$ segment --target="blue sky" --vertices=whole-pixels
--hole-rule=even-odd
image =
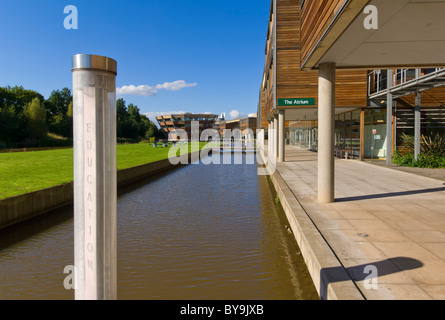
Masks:
[[[234,109],[242,115],[256,112],[259,88],[264,64],[264,51],[270,0],[156,0],[134,1],[90,0],[86,1],[58,0],[29,1],[18,0],[10,1],[0,0],[0,86],[19,85],[39,92],[47,98],[53,89],[72,88],[71,69],[71,58],[74,54],[83,53],[105,55],[118,61],[117,88],[119,93],[133,93],[118,96],[130,103],[137,104],[143,113],[182,111],[193,112],[229,113]],[[64,21],[67,16],[63,11],[66,5],[75,5],[78,10],[78,30],[68,30],[64,28]],[[135,91],[123,86],[144,86]]]

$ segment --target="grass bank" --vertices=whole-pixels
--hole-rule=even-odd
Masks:
[[[66,183],[73,181],[73,148],[68,149],[61,149],[31,152],[9,153],[0,153],[0,199],[6,198],[42,189]],[[161,147],[155,148],[150,144],[139,144],[117,145],[117,169],[119,170],[149,163],[168,158],[169,147]],[[205,143],[200,143],[200,148],[204,147]]]

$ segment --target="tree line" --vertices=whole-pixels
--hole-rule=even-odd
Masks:
[[[72,145],[73,129],[73,98],[70,89],[66,88],[53,91],[47,100],[37,91],[25,89],[21,86],[9,87],[0,87],[0,148],[31,147],[43,147],[66,146]],[[125,100],[121,98],[116,101],[117,123],[117,136],[119,142],[136,142],[146,139],[163,137],[162,133],[153,122],[140,112],[139,108],[131,103],[127,106]]]

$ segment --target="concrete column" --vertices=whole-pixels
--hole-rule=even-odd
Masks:
[[[319,66],[319,87],[318,135],[318,200],[322,203],[329,203],[334,201],[335,171],[334,146],[335,126],[335,76],[336,72],[334,63],[324,63]]]
[[[278,157],[278,121],[278,117],[276,114],[273,118],[273,126],[275,130],[273,138],[273,154],[276,156],[274,157]]]
[[[278,161],[280,162],[284,162],[285,160],[285,112],[284,110],[280,110],[278,117]]]
[[[392,123],[393,109],[392,111],[393,105],[393,97],[391,92],[390,91],[393,85],[393,71],[388,69],[387,74],[387,91],[388,89],[387,96],[387,128],[386,157],[386,165],[391,167],[392,163],[392,157],[393,153],[392,144],[393,137],[392,136]]]
[[[417,161],[419,154],[420,156],[421,149],[420,145],[421,137],[421,93],[417,91],[415,101],[415,106],[414,137],[414,157]]]
[[[275,135],[274,122],[273,117],[270,121],[270,132],[269,136],[270,142],[270,155],[273,156],[274,156],[274,145]]]
[[[360,161],[364,161],[365,159],[364,147],[365,139],[365,110],[363,109],[361,110],[360,119]]]
[[[312,126],[310,126],[309,131],[309,142],[308,146],[309,150],[312,150],[312,136],[313,132],[311,131],[313,131]]]
[[[268,121],[268,142],[267,149],[268,155],[270,154],[271,150],[271,123],[272,122]]]

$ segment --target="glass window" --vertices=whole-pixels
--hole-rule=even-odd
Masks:
[[[382,109],[370,109],[365,111],[365,123],[386,123],[386,110]]]
[[[352,112],[351,116],[352,116],[351,137],[351,141],[352,146],[351,147],[352,155],[353,159],[357,159],[360,158],[360,141],[361,143],[360,136],[360,122],[361,110],[357,110]]]

